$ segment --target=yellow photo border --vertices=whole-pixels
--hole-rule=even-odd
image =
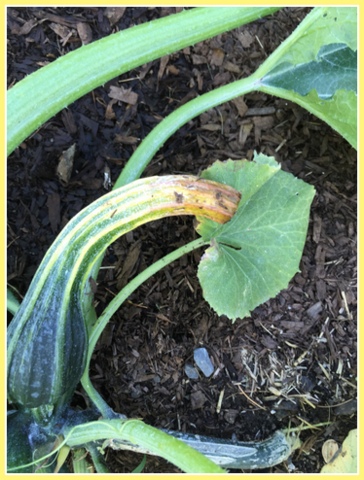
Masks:
[[[349,4],[342,2],[329,2],[325,1],[304,3],[300,2],[266,2],[259,0],[252,2],[247,2],[227,0],[223,2],[214,0],[190,2],[177,0],[173,1],[161,0],[157,2],[146,1],[120,2],[110,0],[104,5],[99,1],[69,1],[55,2],[54,0],[31,2],[20,0],[5,2],[1,1],[0,32],[1,36],[2,80],[3,93],[0,98],[0,104],[2,117],[1,140],[3,154],[1,182],[1,229],[2,255],[0,255],[0,261],[2,276],[1,304],[6,320],[6,206],[6,82],[6,8],[12,6],[79,6],[107,6],[111,5],[126,6],[143,6],[147,5],[154,6],[226,6],[230,5],[253,6],[309,6],[323,5],[338,6],[357,6],[359,19],[359,76],[358,83],[360,87],[361,71],[360,53],[362,52],[363,33],[361,32],[363,9],[359,3]],[[3,331],[1,337],[3,345],[2,366],[1,370],[2,394],[4,413],[1,418],[1,441],[2,449],[0,457],[0,474],[2,478],[19,477],[24,475],[6,473],[6,371],[5,367],[6,361],[6,321],[4,320],[2,327]],[[189,479],[212,478],[211,474],[202,475],[188,474],[147,474],[149,478],[172,478],[181,477]],[[145,474],[97,474],[99,478],[106,479],[116,475],[135,480],[145,478]],[[359,140],[358,145],[358,163],[359,183],[358,187],[359,201],[360,206],[360,187],[363,183],[363,170],[360,166],[360,158],[361,150],[360,133],[358,133]],[[268,474],[253,473],[255,474],[233,474],[234,478],[261,480],[266,479]],[[340,478],[352,479],[360,475],[363,471],[361,458],[359,453],[358,458],[359,463],[357,474],[344,475],[340,474]],[[363,109],[363,100],[359,90],[358,132],[360,132],[361,121]],[[359,247],[363,232],[362,211],[359,207]],[[86,478],[86,475],[60,474],[63,478]],[[299,477],[322,478],[322,474],[299,474]],[[361,412],[359,430],[359,445],[362,446],[361,436],[363,411]],[[360,355],[358,348],[359,360],[359,372],[363,372],[363,355]],[[359,274],[359,283],[358,298],[364,293]],[[360,382],[359,389],[358,405],[361,406],[362,386]],[[222,479],[231,478],[231,474],[224,474],[217,477]],[[42,475],[43,479],[54,478],[50,475]],[[361,267],[362,258],[359,253],[359,267]],[[363,344],[362,333],[359,338],[360,344]],[[360,273],[363,268],[358,268]],[[359,329],[360,334],[363,329]]]

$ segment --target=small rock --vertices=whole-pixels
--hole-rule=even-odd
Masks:
[[[228,409],[225,413],[224,415],[224,419],[230,424],[232,425],[234,424],[239,413],[239,410],[232,409]]]
[[[194,350],[194,359],[196,364],[202,372],[206,377],[210,377],[213,373],[214,372],[214,368],[207,351],[206,348],[202,347],[203,348],[198,348]]]
[[[306,312],[309,317],[314,320],[316,320],[320,317],[320,313],[321,313],[323,309],[321,301],[320,301],[308,308],[308,309]]]
[[[334,408],[334,414],[339,416],[344,415],[351,415],[357,412],[357,401],[356,399],[352,399]]]
[[[318,383],[308,376],[304,375],[302,375],[300,379],[300,386],[302,390],[306,393],[311,392],[316,385]]]
[[[190,398],[191,400],[191,408],[194,410],[202,408],[204,404],[207,400],[206,396],[201,391],[197,391],[192,393]]]
[[[186,364],[184,368],[184,370],[188,378],[193,380],[197,380],[199,377],[199,375],[196,369],[196,368],[189,364]]]

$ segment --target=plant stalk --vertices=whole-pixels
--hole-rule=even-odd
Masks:
[[[139,420],[101,420],[84,424],[74,427],[65,433],[65,438],[66,444],[72,447],[99,440],[106,440],[104,446],[112,446],[113,440],[119,440],[129,442],[137,447],[140,446],[154,454],[162,457],[169,461],[187,473],[224,473],[225,471],[204,455],[184,442],[154,427],[148,425]]]
[[[84,373],[81,379],[82,385],[90,399],[98,409],[104,418],[115,418],[115,414],[109,406],[94,387],[90,379],[89,372],[90,363],[93,351],[99,338],[110,319],[116,312],[127,298],[143,283],[159,271],[179,258],[188,253],[207,244],[201,237],[177,249],[163,257],[140,273],[123,288],[110,302],[99,317],[93,327],[89,337],[87,362]]]
[[[175,110],[159,123],[144,139],[127,162],[115,183],[113,188],[115,189],[127,184],[139,178],[146,167],[154,155],[175,132],[189,121],[208,110],[219,105],[250,92],[256,90],[259,83],[259,76],[255,73],[248,77],[234,82],[204,94],[192,100]]]
[[[279,7],[203,7],[188,10],[130,28],[74,50],[28,76],[9,89],[7,96],[7,151],[8,155],[25,139],[57,113],[82,96],[112,79],[139,66],[198,42],[275,12]]]

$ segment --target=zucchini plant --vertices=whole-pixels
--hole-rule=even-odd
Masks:
[[[138,179],[150,159],[169,136],[188,120],[220,103],[253,90],[265,91],[297,102],[328,122],[355,146],[356,139],[356,35],[352,28],[356,23],[355,8],[314,8],[297,29],[252,76],[203,95],[178,109],[158,125],[141,144],[124,168],[113,190],[84,209],[66,225],[46,254],[20,306],[12,299],[11,308],[15,314],[8,329],[8,398],[15,409],[8,414],[8,472],[57,472],[66,468],[63,464],[70,449],[88,451],[98,473],[106,470],[101,454],[106,447],[131,449],[163,456],[186,472],[223,472],[221,467],[262,468],[279,463],[288,457],[295,445],[282,431],[263,442],[228,444],[224,446],[216,440],[162,431],[112,411],[92,385],[88,373],[91,356],[97,341],[109,319],[127,297],[145,280],[169,263],[190,251],[205,246],[198,273],[205,298],[218,314],[225,314],[234,321],[248,315],[256,306],[272,297],[285,287],[298,269],[306,235],[314,188],[282,170],[273,158],[257,154],[252,162],[245,160],[217,162],[199,176],[181,175]],[[8,91],[8,153],[12,152],[22,141],[51,116],[82,95],[127,70],[165,54],[273,12],[276,8],[197,8],[116,34],[71,53],[30,75]],[[96,278],[105,249],[118,237],[144,223],[174,215],[196,215],[199,238],[171,253],[148,268],[123,289],[97,319],[92,300],[92,280]],[[84,411],[69,407],[76,385],[81,381],[94,407]],[[336,80],[327,87],[325,79],[319,84],[311,79],[321,77],[324,71]],[[342,108],[346,108],[345,124],[343,118]],[[120,42],[131,47],[120,49]],[[301,72],[312,72],[306,78]],[[99,58],[104,68],[94,59]]]

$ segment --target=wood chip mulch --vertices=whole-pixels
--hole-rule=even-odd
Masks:
[[[331,128],[295,104],[260,93],[252,93],[208,111],[187,124],[167,141],[146,170],[144,176],[174,173],[197,173],[215,160],[252,158],[255,150],[274,156],[284,169],[313,185],[317,191],[311,210],[309,230],[300,268],[286,290],[253,311],[251,317],[231,323],[227,318],[216,316],[203,299],[196,272],[201,250],[183,257],[146,282],[128,299],[104,331],[93,358],[91,377],[96,387],[115,410],[158,427],[241,440],[255,440],[267,437],[277,429],[306,427],[299,434],[303,444],[288,463],[272,468],[270,472],[316,473],[324,463],[321,453],[322,443],[331,437],[340,444],[356,423],[357,369],[356,285],[357,271],[357,152]],[[104,176],[109,172],[113,182],[134,150],[153,127],[170,112],[193,97],[252,73],[310,11],[306,8],[286,8],[273,15],[141,67],[111,81],[70,105],[25,141],[8,159],[8,283],[24,294],[46,250],[69,219],[110,187]],[[8,7],[8,86],[67,52],[118,30],[175,12],[177,8],[40,7]],[[196,237],[191,218],[172,218],[146,225],[120,239],[108,249],[98,281],[95,301],[99,313],[126,283],[155,260]],[[193,363],[193,350],[203,345],[208,350],[216,372],[209,378],[189,379],[184,372],[185,363]],[[139,464],[142,455],[108,450],[107,459],[112,472],[129,472]],[[160,459],[148,457],[144,472],[179,472],[175,467]],[[61,154],[74,145],[76,150],[71,170],[56,171]],[[81,387],[74,400],[85,405]]]

